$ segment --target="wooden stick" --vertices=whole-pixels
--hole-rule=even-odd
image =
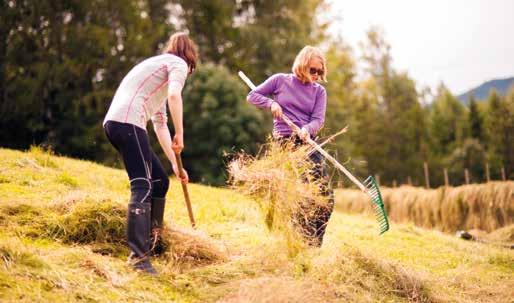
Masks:
[[[194,218],[187,186],[188,185],[181,183],[187,208],[190,221],[193,228],[195,228],[196,224]],[[180,154],[175,153],[178,169],[180,174],[180,178],[184,178],[183,171],[183,166]]]
[[[490,170],[488,162],[486,162],[486,181],[489,182],[490,182]]]
[[[503,167],[502,165],[501,170],[502,181],[506,181],[506,175],[504,165]]]
[[[424,172],[426,184],[426,188],[429,189],[430,187],[429,173],[428,169],[428,165],[426,161],[424,163]]]
[[[466,184],[469,184],[470,182],[469,170],[466,168],[464,172],[465,174],[465,180]]]
[[[445,186],[448,187],[449,185],[449,180],[448,171],[445,167],[443,171],[444,172]]]
[[[348,126],[347,124],[345,127],[336,133],[330,136],[330,137],[320,144],[318,145],[321,147],[322,147],[326,144],[333,140],[333,139],[339,135],[344,133],[347,132]],[[307,155],[308,156],[310,156],[313,152],[314,154],[315,149],[314,148],[308,152]]]

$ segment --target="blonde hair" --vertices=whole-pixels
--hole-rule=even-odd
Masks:
[[[189,68],[189,72],[192,73],[195,69],[197,64],[198,56],[197,47],[195,43],[190,39],[187,33],[181,32],[177,32],[171,36],[165,48],[164,49],[163,53],[169,53],[177,56],[182,58],[187,64]]]
[[[326,62],[325,58],[321,51],[316,47],[311,46],[307,45],[299,52],[295,59],[293,64],[292,71],[303,83],[310,82],[309,73],[309,64],[312,58],[316,58],[321,61],[324,72],[323,76],[319,76],[322,81],[326,82],[327,69]]]

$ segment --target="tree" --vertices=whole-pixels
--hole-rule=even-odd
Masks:
[[[484,181],[484,165],[486,158],[486,153],[483,147],[477,139],[465,139],[462,145],[456,147],[445,159],[445,164],[449,169],[450,178],[453,184],[463,184],[465,181],[464,173],[465,169],[469,170],[471,182],[474,183],[479,183]]]
[[[267,1],[248,0],[236,1],[205,1],[181,0],[176,2],[181,6],[181,18],[184,29],[188,29],[194,39],[198,42],[202,60],[224,65],[233,72],[243,70],[258,83],[274,73],[290,71],[295,56],[305,44],[319,43],[324,25],[318,23],[315,17],[317,11],[322,5],[322,0],[297,1],[293,0]]]
[[[353,113],[357,120],[358,127],[357,131],[362,133],[353,138],[360,146],[358,148],[365,157],[369,165],[370,173],[379,173],[384,181],[391,182],[395,179],[400,180],[405,179],[409,176],[422,176],[421,168],[424,156],[424,142],[426,137],[424,111],[419,100],[414,81],[405,73],[397,73],[392,66],[390,47],[385,39],[382,31],[377,28],[371,28],[367,34],[367,40],[361,45],[367,78],[359,90],[360,98],[358,112]]]
[[[511,176],[514,175],[514,87],[511,87],[508,92],[506,98],[501,98],[496,91],[492,91],[488,98],[488,108],[486,116],[486,128],[487,136],[490,147],[489,152],[489,156],[494,167],[498,168],[503,165],[505,167],[507,176]]]
[[[456,146],[462,144],[466,136],[467,131],[466,118],[467,118],[464,106],[459,102],[443,84],[440,84],[437,95],[430,109],[430,125],[429,127],[431,143],[431,151],[436,155],[440,156],[449,154]]]
[[[356,63],[351,54],[351,49],[342,41],[332,41],[329,46],[326,52],[327,70],[328,68],[327,79],[327,83],[323,83],[327,92],[327,105],[325,131],[332,133],[337,131],[343,127],[344,123],[348,124],[351,117],[352,109],[356,95],[356,85],[354,78],[356,74],[355,67]]]
[[[2,66],[6,83],[1,94],[4,98],[0,113],[0,142],[6,147],[25,148],[32,144],[50,145],[59,153],[84,158],[102,160],[114,153],[107,151],[107,144],[101,128],[101,123],[116,88],[127,71],[141,59],[156,53],[158,42],[167,39],[162,34],[168,26],[156,13],[158,1],[136,1],[127,0],[105,1],[26,1],[9,1],[7,7],[0,14],[7,17],[9,30],[6,38],[5,62]],[[150,20],[148,11],[157,20]]]
[[[320,137],[333,134],[348,124],[350,133],[359,132],[353,120],[353,113],[356,106],[356,84],[354,80],[356,72],[355,68],[356,62],[352,56],[350,47],[340,40],[330,41],[326,53],[327,67],[328,71],[327,76],[327,82],[322,84],[326,88],[327,94],[327,106],[325,124],[320,133]],[[336,138],[330,145],[325,147],[329,149],[341,159],[348,157],[354,154],[355,146],[354,142],[349,139],[349,133],[347,133]]]
[[[480,113],[475,99],[472,95],[469,99],[469,125],[471,138],[474,138],[480,141],[484,140],[482,127],[483,129],[483,118]]]

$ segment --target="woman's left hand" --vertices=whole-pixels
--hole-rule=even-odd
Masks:
[[[306,141],[309,137],[310,139],[310,135],[308,130],[304,128],[301,128],[301,130],[299,134],[300,139],[304,141]]]

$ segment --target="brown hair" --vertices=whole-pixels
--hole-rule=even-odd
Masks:
[[[296,57],[292,68],[292,72],[303,82],[305,83],[309,81],[309,66],[310,60],[314,58],[318,58],[321,62],[324,70],[324,74],[320,77],[322,81],[326,82],[327,69],[326,62],[325,58],[321,51],[316,47],[311,46],[307,45],[300,51]]]
[[[175,55],[183,59],[187,64],[189,68],[189,73],[191,73],[195,70],[197,63],[198,56],[196,44],[190,39],[187,33],[181,32],[177,32],[170,37],[168,43],[164,49],[163,53],[167,53]]]

